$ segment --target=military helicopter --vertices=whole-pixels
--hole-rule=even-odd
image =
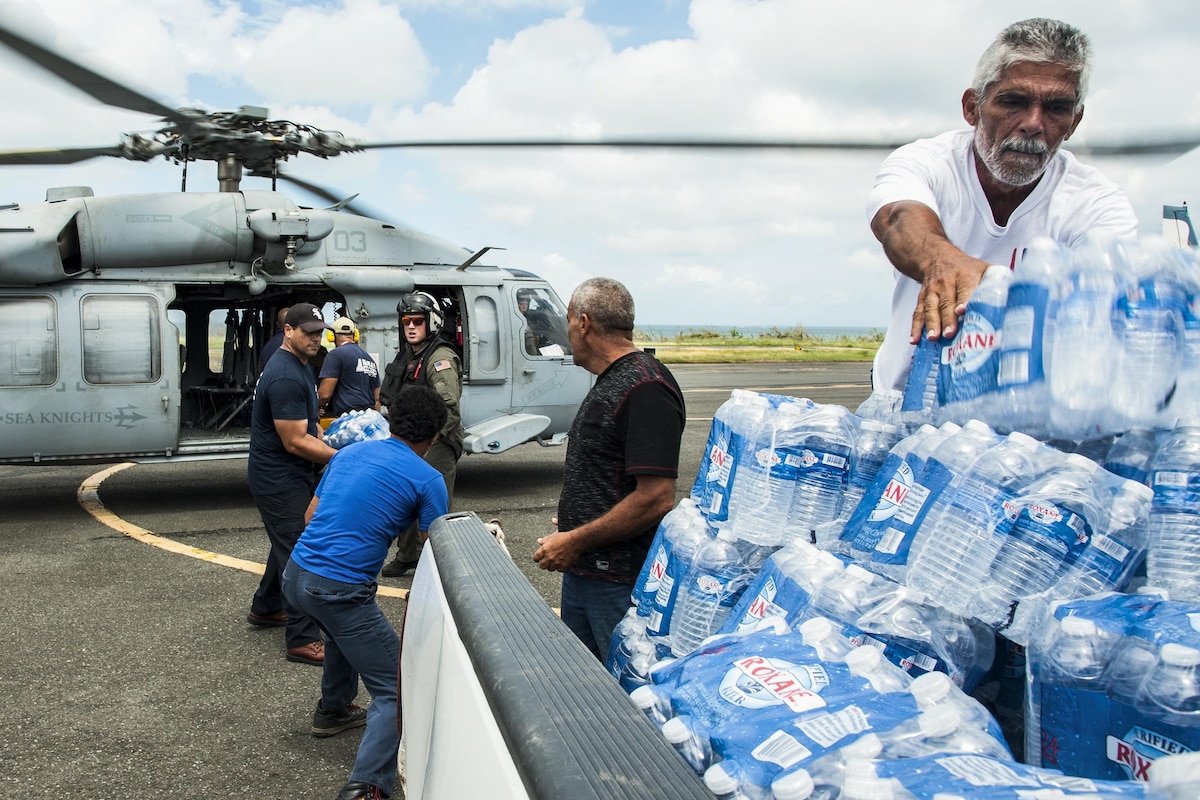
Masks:
[[[465,372],[461,407],[468,453],[498,453],[525,442],[560,443],[593,378],[571,360],[563,303],[548,282],[529,272],[485,265],[480,259],[490,248],[473,252],[425,234],[353,213],[347,199],[327,209],[304,208],[273,189],[280,162],[301,152],[326,157],[361,148],[339,134],[266,118],[266,109],[245,107],[232,114],[170,109],[7,30],[0,29],[0,42],[106,103],[159,116],[167,125],[154,136],[127,135],[117,147],[0,153],[0,164],[69,164],[105,154],[140,161],[163,156],[183,166],[198,160],[217,161],[221,191],[96,197],[88,187],[52,188],[43,203],[0,205],[0,311],[5,357],[0,359],[0,464],[211,459],[245,455],[248,447],[247,415],[264,345],[273,333],[278,309],[301,301],[325,308],[328,321],[343,314],[357,323],[361,344],[383,368],[394,356],[399,342],[396,309],[402,295],[419,289],[437,298],[446,321],[440,334],[461,350]],[[271,191],[240,190],[242,171],[273,178]],[[284,178],[328,199],[333,193],[295,178]]]
[[[273,331],[278,308],[307,301],[356,321],[362,345],[383,367],[394,357],[400,340],[395,310],[401,295],[419,289],[436,297],[447,321],[443,334],[461,350],[464,368],[463,418],[467,453],[499,453],[526,442],[561,443],[592,378],[572,363],[563,303],[548,282],[529,272],[486,265],[487,247],[474,252],[408,228],[362,215],[349,199],[279,170],[280,163],[303,154],[324,158],[376,148],[491,147],[749,148],[891,150],[903,141],[734,141],[710,139],[498,140],[355,142],[339,133],[269,118],[266,109],[246,105],[235,112],[172,109],[0,26],[0,43],[107,105],[156,116],[166,124],[152,135],[127,134],[114,146],[0,152],[0,165],[71,164],[104,155],[142,162],[162,157],[181,166],[183,192],[96,197],[88,187],[50,188],[45,203],[0,205],[0,336],[7,357],[0,359],[0,464],[212,459],[243,456],[248,448],[247,414],[263,348]],[[1198,143],[1194,140],[1072,149],[1097,154],[1184,152]],[[216,161],[219,193],[187,192],[187,167],[192,161]],[[274,189],[282,179],[332,203],[327,209],[303,207]],[[270,191],[241,189],[245,174],[270,179]]]

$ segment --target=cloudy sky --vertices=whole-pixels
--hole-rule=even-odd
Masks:
[[[1200,4],[1183,0],[1097,1],[860,0],[851,4],[805,0],[348,0],[192,0],[0,0],[0,22],[169,106],[231,111],[242,105],[267,106],[272,117],[336,130],[365,141],[443,138],[682,136],[691,137],[908,139],[962,126],[959,100],[982,50],[1005,24],[1031,16],[1055,16],[1080,26],[1093,37],[1097,64],[1078,139],[1104,143],[1200,133]],[[564,298],[586,277],[605,274],[627,283],[637,302],[640,325],[886,326],[893,274],[867,227],[863,201],[883,152],[537,150],[386,150],[322,160],[302,156],[285,166],[300,177],[350,195],[376,215],[470,247],[501,246],[495,262],[546,276]],[[3,52],[0,56],[0,150],[116,144],[120,132],[151,132],[155,119],[111,108]],[[180,170],[162,160],[147,165],[99,158],[74,167],[7,167],[0,174],[0,203],[41,201],[48,186],[91,185],[97,194],[175,191]],[[1177,159],[1088,159],[1126,187],[1146,234],[1159,234],[1162,203],[1200,202],[1200,152]],[[190,168],[189,189],[215,191],[215,167],[205,163]],[[301,205],[326,203],[288,188]],[[243,188],[267,188],[266,182],[246,180]]]

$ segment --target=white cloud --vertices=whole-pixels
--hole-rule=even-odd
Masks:
[[[161,102],[227,109],[246,103],[268,105],[273,116],[335,129],[365,140],[644,135],[895,138],[961,126],[959,100],[981,51],[1001,27],[1017,19],[1049,12],[1080,25],[1093,36],[1097,63],[1080,140],[1200,130],[1200,90],[1193,75],[1200,60],[1200,6],[1180,2],[1115,4],[1098,15],[1092,2],[1023,0],[1001,5],[974,0],[880,0],[818,5],[787,0],[693,0],[686,8],[688,25],[656,37],[641,27],[662,6],[638,5],[627,13],[572,0],[384,0],[140,2],[135,9],[125,0],[10,0],[0,5],[0,18]],[[473,247],[494,245],[497,263],[530,269],[547,277],[565,297],[585,277],[608,274],[629,284],[645,324],[883,325],[887,319],[893,273],[867,227],[862,206],[882,153],[562,150],[391,151],[322,160],[298,158],[285,168],[345,196],[354,193],[381,215]],[[0,51],[1,148],[110,144],[120,132],[154,128],[147,115],[110,109]],[[47,185],[92,183],[98,191],[172,191],[179,183],[175,167],[95,161],[67,169],[6,169],[0,176],[7,199],[37,200]],[[1161,203],[1194,200],[1200,154],[1173,162],[1107,159],[1096,163],[1126,187],[1147,231],[1158,231]],[[455,51],[453,64],[428,38],[433,19],[443,37],[460,25],[520,18],[471,52]],[[212,165],[193,165],[190,186],[212,188]],[[463,74],[460,84],[432,95],[437,75]]]

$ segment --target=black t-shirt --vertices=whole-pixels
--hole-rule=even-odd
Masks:
[[[562,493],[558,507],[559,530],[570,531],[603,515],[636,488],[637,475],[677,477],[681,437],[685,418],[683,396],[674,378],[663,364],[639,350],[614,361],[599,377],[581,405],[569,432]],[[643,564],[658,523],[602,550],[585,552],[569,571],[575,574],[621,583],[633,583]]]
[[[249,487],[253,494],[265,495],[305,488],[312,489],[315,484],[315,463],[288,453],[274,426],[274,420],[308,420],[308,434],[319,436],[317,394],[311,371],[291,352],[281,348],[268,362],[256,383],[251,422],[251,435],[247,471]]]

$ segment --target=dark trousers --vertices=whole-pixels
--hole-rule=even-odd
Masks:
[[[452,504],[458,456],[454,448],[439,440],[433,444],[423,459],[441,473],[446,486],[448,497]],[[397,559],[410,562],[418,560],[422,545],[419,535],[418,526],[415,522],[410,528],[400,534],[397,540]]]
[[[281,592],[281,578],[283,569],[290,559],[292,550],[305,526],[304,516],[313,494],[306,488],[286,492],[253,496],[270,543],[270,549],[264,573],[252,600],[251,611],[259,615],[274,614],[281,610],[287,613],[289,621],[285,631],[286,647],[290,649],[322,639],[318,626],[308,617],[288,603]]]

